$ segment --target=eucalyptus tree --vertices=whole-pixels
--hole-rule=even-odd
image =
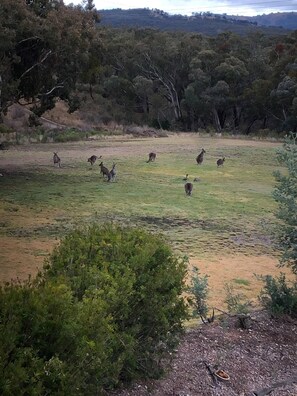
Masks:
[[[229,56],[215,68],[215,74],[218,80],[225,81],[229,86],[229,96],[228,100],[232,106],[233,112],[233,124],[234,128],[238,128],[240,122],[242,103],[242,96],[245,85],[245,80],[248,75],[248,72],[243,61],[238,58],[234,56]]]
[[[185,94],[184,99],[182,103],[184,109],[187,114],[187,123],[188,129],[196,129],[201,126],[206,127],[208,120],[208,115],[210,111],[208,103],[206,102],[201,94],[210,86],[210,76],[205,72],[201,68],[201,62],[199,58],[193,58],[190,64],[190,69],[189,78],[190,82],[185,90]]]
[[[190,60],[196,47],[200,45],[200,38],[189,40],[187,35],[180,34],[172,34],[165,32],[155,32],[154,34],[145,38],[142,43],[141,52],[141,58],[139,64],[139,74],[147,79],[154,81],[155,85],[155,90],[159,90],[162,94],[167,102],[172,113],[174,121],[180,121],[183,117],[181,104],[188,81],[189,68]]]
[[[55,99],[59,97],[67,101],[73,110],[73,98],[72,93],[75,89],[77,83],[88,66],[89,54],[97,33],[93,14],[84,10],[80,7],[66,7],[61,0],[15,0],[12,8],[10,0],[1,0],[0,17],[1,33],[6,40],[1,40],[0,49],[1,66],[0,70],[1,82],[1,104],[0,113],[4,112],[12,103],[30,104],[33,111],[38,116],[48,109],[54,107]]]

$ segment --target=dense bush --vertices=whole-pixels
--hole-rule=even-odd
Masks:
[[[10,284],[0,288],[0,393],[4,395],[25,394],[93,395],[102,393],[104,389],[112,388],[121,381],[127,381],[139,377],[156,376],[161,373],[161,362],[176,345],[182,329],[182,322],[187,316],[185,304],[181,296],[186,268],[186,262],[174,256],[171,250],[161,238],[135,229],[123,229],[113,226],[98,227],[94,226],[87,229],[74,231],[64,239],[56,249],[35,281],[24,284]]]
[[[289,266],[295,275],[297,275],[297,202],[297,133],[292,134],[287,139],[283,148],[278,151],[277,156],[281,165],[285,166],[287,172],[284,174],[278,171],[274,173],[277,183],[276,188],[273,194],[278,206],[277,216],[281,223],[279,229],[279,244],[282,254],[281,264]]]
[[[282,149],[277,152],[279,162],[286,167],[287,171],[285,175],[278,171],[274,173],[277,183],[276,188],[273,194],[275,199],[278,204],[277,218],[280,220],[278,237],[280,250],[282,254],[281,257],[280,265],[287,265],[292,271],[295,276],[297,275],[297,246],[296,242],[297,238],[297,133],[291,133],[287,139]],[[297,317],[297,284],[290,286],[286,280],[285,275],[281,274],[277,279],[270,276],[264,277],[264,289],[260,296],[260,300],[265,307],[274,315],[288,314]]]
[[[60,131],[52,136],[54,137],[53,138],[54,142],[62,143],[65,142],[71,142],[76,141],[83,140],[86,138],[86,134],[85,132],[73,129],[66,129],[68,130]]]
[[[260,300],[262,304],[271,314],[275,316],[279,316],[285,314],[295,317],[297,317],[297,285],[293,284],[291,287],[288,283],[284,274],[281,274],[278,278],[274,278],[271,276],[267,276],[263,279],[265,283],[264,288],[261,292],[260,296]]]

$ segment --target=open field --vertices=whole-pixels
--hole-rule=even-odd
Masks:
[[[255,302],[261,285],[254,275],[280,272],[275,266],[278,262],[272,236],[276,226],[274,214],[276,207],[271,195],[274,185],[273,170],[280,169],[274,153],[281,143],[252,141],[239,139],[203,138],[193,134],[181,134],[158,139],[105,138],[101,140],[59,144],[39,144],[15,147],[0,153],[0,214],[0,277],[2,281],[17,277],[23,279],[29,274],[34,275],[41,266],[45,258],[62,236],[74,227],[96,222],[116,221],[126,225],[140,225],[153,232],[160,232],[164,234],[177,253],[189,256],[190,266],[197,265],[202,272],[210,275],[209,283],[211,287],[210,304],[221,305],[224,298],[224,284],[231,281],[236,291],[240,291]],[[98,160],[92,169],[86,159],[94,154],[102,156],[103,163],[110,168],[114,161],[117,165],[117,181],[110,183],[104,182],[99,172]],[[202,180],[194,183],[193,196],[185,197],[183,178],[187,172],[191,183],[196,176]],[[55,168],[52,161],[53,151],[57,151],[62,160],[62,169]],[[203,146],[206,151],[204,163],[198,167],[195,158]],[[149,151],[157,152],[156,163],[146,163]],[[223,156],[227,158],[224,167],[217,169],[216,160]]]

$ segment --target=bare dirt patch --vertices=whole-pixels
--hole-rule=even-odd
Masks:
[[[283,272],[290,278],[291,274],[287,268],[277,268],[279,262],[277,257],[248,255],[240,254],[234,254],[227,256],[217,256],[206,259],[190,259],[190,263],[191,267],[198,267],[202,275],[209,275],[209,286],[210,290],[208,303],[212,307],[218,307],[222,306],[222,301],[226,298],[224,288],[226,283],[231,284],[234,288],[234,292],[243,294],[247,300],[251,301],[252,305],[258,306],[258,301],[257,297],[260,291],[263,287],[263,282],[258,278],[259,274],[264,276],[269,274],[275,276]]]
[[[17,278],[21,280],[27,279],[29,275],[35,276],[38,270],[42,268],[45,259],[50,253],[57,242],[57,241],[47,239],[41,240],[33,240],[26,238],[14,238],[3,236],[1,236],[0,267],[1,279],[2,283]]]
[[[116,391],[110,394],[118,396],[144,396],[148,395],[157,396],[252,396],[264,388],[268,388],[277,382],[288,381],[287,385],[276,388],[270,392],[270,396],[297,396],[297,320],[273,320],[264,312],[253,313],[251,330],[243,330],[237,327],[236,318],[222,318],[213,324],[188,330],[183,338],[182,342],[170,364],[163,379],[136,383],[130,388]],[[206,363],[217,369],[223,370],[230,375],[230,381],[224,382],[218,381],[216,385],[206,367]],[[295,378],[295,383],[289,383],[291,378]]]

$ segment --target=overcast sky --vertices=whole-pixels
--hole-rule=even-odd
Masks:
[[[124,9],[135,8],[156,8],[167,12],[171,14],[176,14],[189,15],[193,12],[204,12],[208,11],[221,14],[224,13],[235,15],[242,15],[249,16],[261,14],[267,14],[273,12],[282,12],[297,11],[297,0],[271,0],[273,1],[265,0],[242,0],[238,1],[226,0],[207,0],[209,1],[199,0],[129,0],[94,0],[97,9],[105,9],[120,8]],[[64,4],[81,4],[83,0],[64,0]]]

